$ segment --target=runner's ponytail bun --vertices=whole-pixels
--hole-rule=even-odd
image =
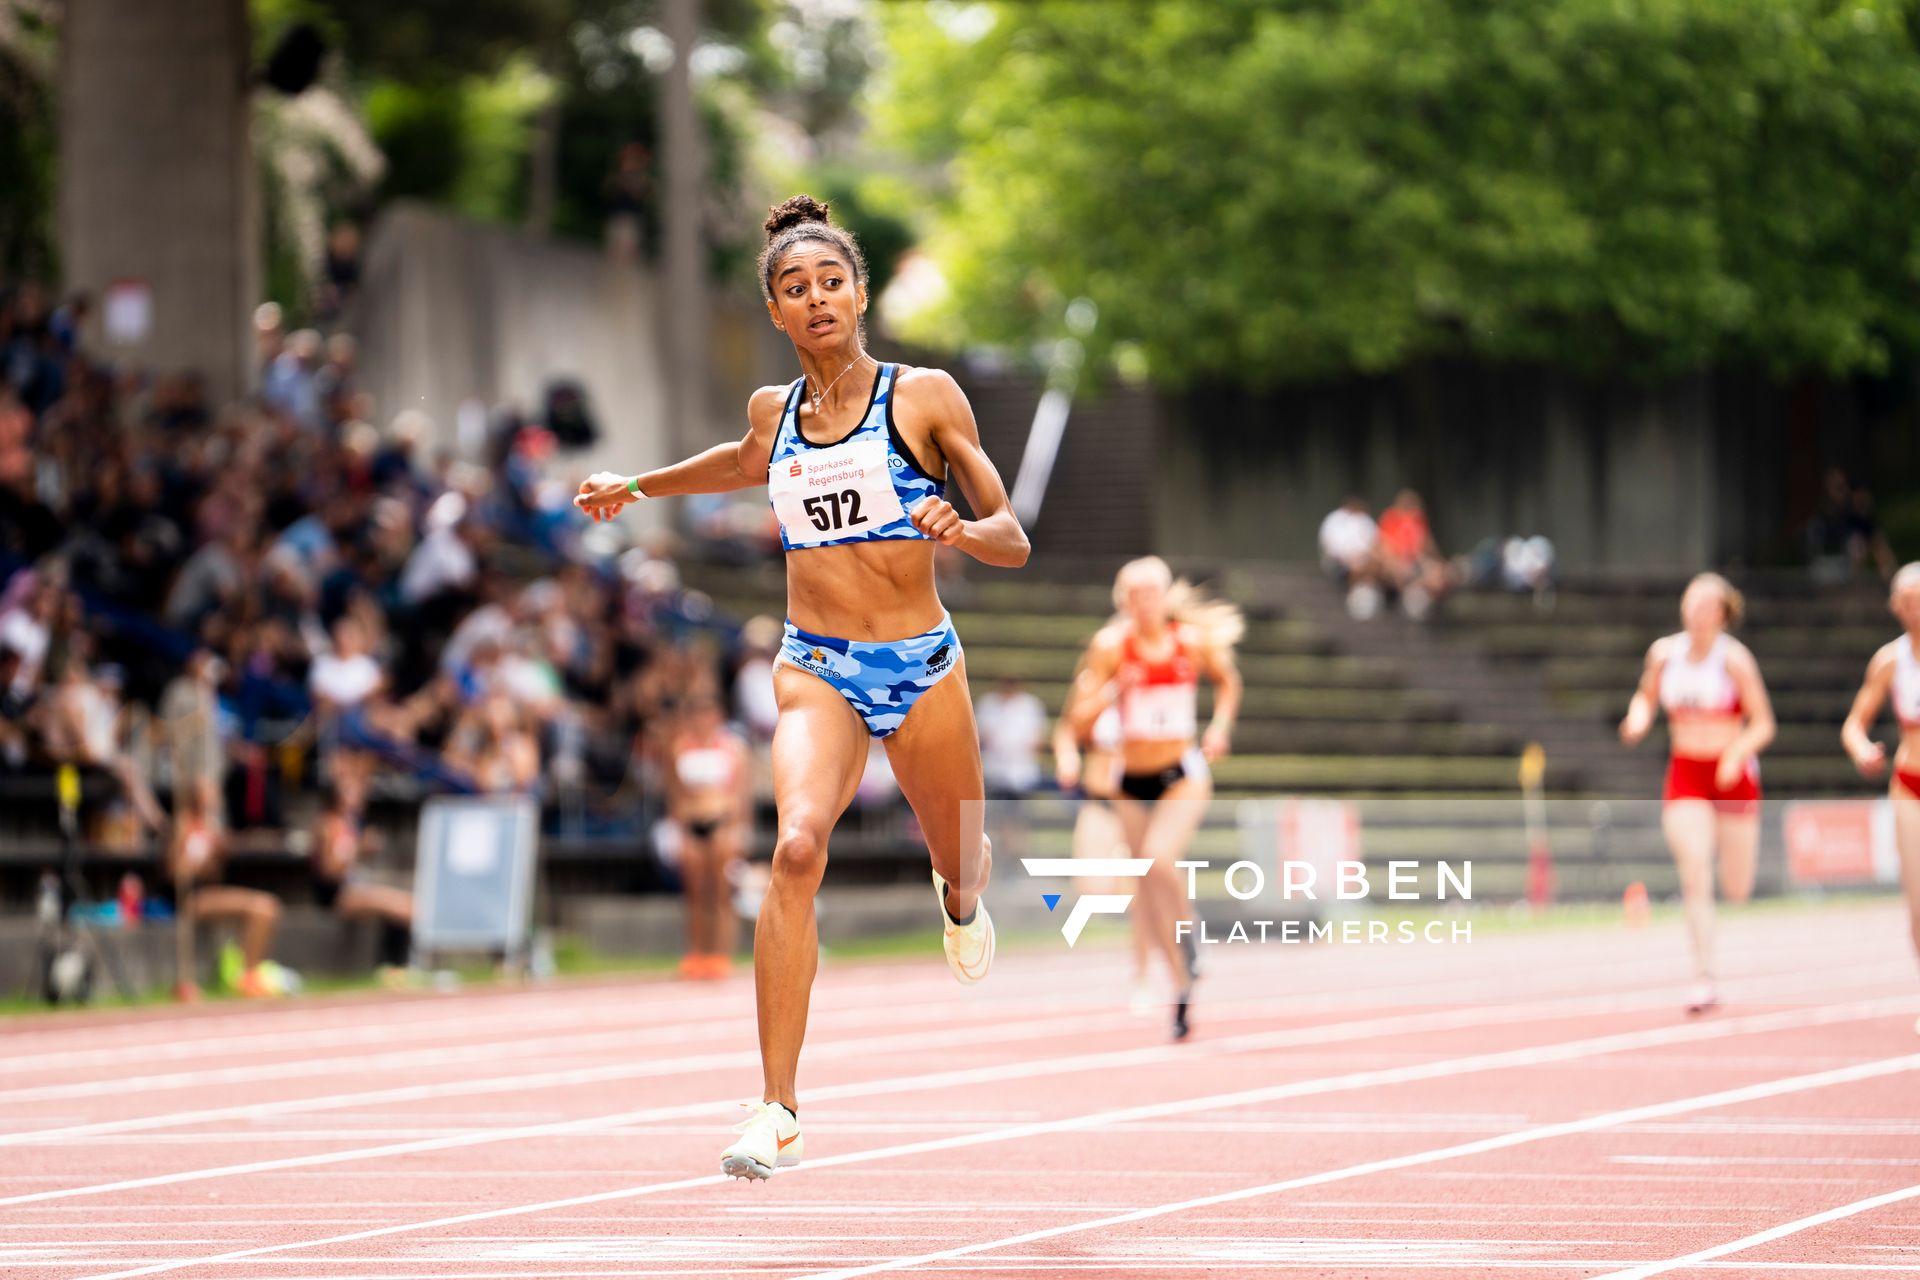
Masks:
[[[806,223],[817,223],[831,225],[830,204],[821,202],[806,194],[798,194],[771,208],[763,227],[770,243],[782,232],[790,227]]]

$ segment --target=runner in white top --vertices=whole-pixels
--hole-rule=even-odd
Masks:
[[[1757,757],[1774,736],[1775,722],[1759,667],[1747,647],[1726,633],[1742,616],[1745,601],[1720,574],[1700,574],[1689,584],[1680,603],[1684,631],[1653,642],[1641,678],[1619,731],[1623,742],[1631,748],[1645,738],[1661,708],[1667,712],[1672,751],[1663,796],[1662,827],[1677,866],[1696,967],[1696,980],[1685,1007],[1691,1013],[1703,1013],[1719,1003],[1714,977],[1714,864],[1717,849],[1721,890],[1730,903],[1745,903],[1753,888],[1759,831],[1759,782]]]
[[[1874,779],[1886,772],[1885,749],[1868,735],[1883,703],[1890,699],[1900,727],[1900,741],[1888,787],[1912,943],[1920,955],[1920,657],[1916,657],[1916,637],[1920,637],[1920,561],[1903,566],[1892,579],[1890,605],[1904,633],[1875,652],[1842,731],[1842,741],[1861,774]]]
[[[1122,567],[1113,586],[1118,616],[1094,638],[1073,692],[1075,728],[1085,731],[1104,708],[1116,707],[1120,716],[1122,768],[1116,805],[1130,848],[1153,863],[1134,905],[1152,942],[1165,957],[1175,982],[1173,1038],[1184,1039],[1190,1031],[1189,1015],[1198,954],[1191,928],[1180,928],[1190,912],[1176,865],[1207,813],[1213,791],[1209,763],[1226,755],[1243,688],[1232,654],[1245,626],[1234,606],[1201,599],[1189,583],[1174,580],[1166,562],[1150,556]],[[1197,719],[1197,685],[1202,676],[1215,686],[1213,714],[1203,733]]]

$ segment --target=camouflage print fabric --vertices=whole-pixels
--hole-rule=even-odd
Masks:
[[[807,633],[788,622],[778,661],[819,676],[840,693],[864,721],[871,735],[882,739],[897,730],[918,697],[954,670],[962,650],[949,616],[943,617],[939,625],[926,633],[905,639],[879,642],[858,642]]]

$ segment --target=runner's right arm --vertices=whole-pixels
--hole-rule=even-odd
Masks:
[[[1865,677],[1843,726],[1841,740],[1851,759],[1862,774],[1870,778],[1879,776],[1885,766],[1885,749],[1870,738],[1869,733],[1889,691],[1897,662],[1896,641],[1880,649],[1870,661]]]
[[[633,477],[599,471],[582,482],[574,504],[598,521],[610,519],[639,498],[734,491],[765,484],[773,440],[789,389],[763,386],[749,401],[750,427],[741,440],[719,444],[678,463]]]

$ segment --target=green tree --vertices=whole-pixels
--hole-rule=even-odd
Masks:
[[[1900,4],[1879,0],[1548,0],[1497,6],[1478,0],[1195,0],[1150,4],[935,5],[889,13],[891,63],[879,113],[887,140],[926,165],[938,202],[928,241],[949,275],[952,296],[919,336],[1014,342],[1057,331],[1066,299],[1086,295],[1100,305],[1100,344],[1130,343],[1161,381],[1224,378],[1251,384],[1389,368],[1434,352],[1657,373],[1756,356],[1779,370],[1880,370],[1920,333],[1920,67]]]

